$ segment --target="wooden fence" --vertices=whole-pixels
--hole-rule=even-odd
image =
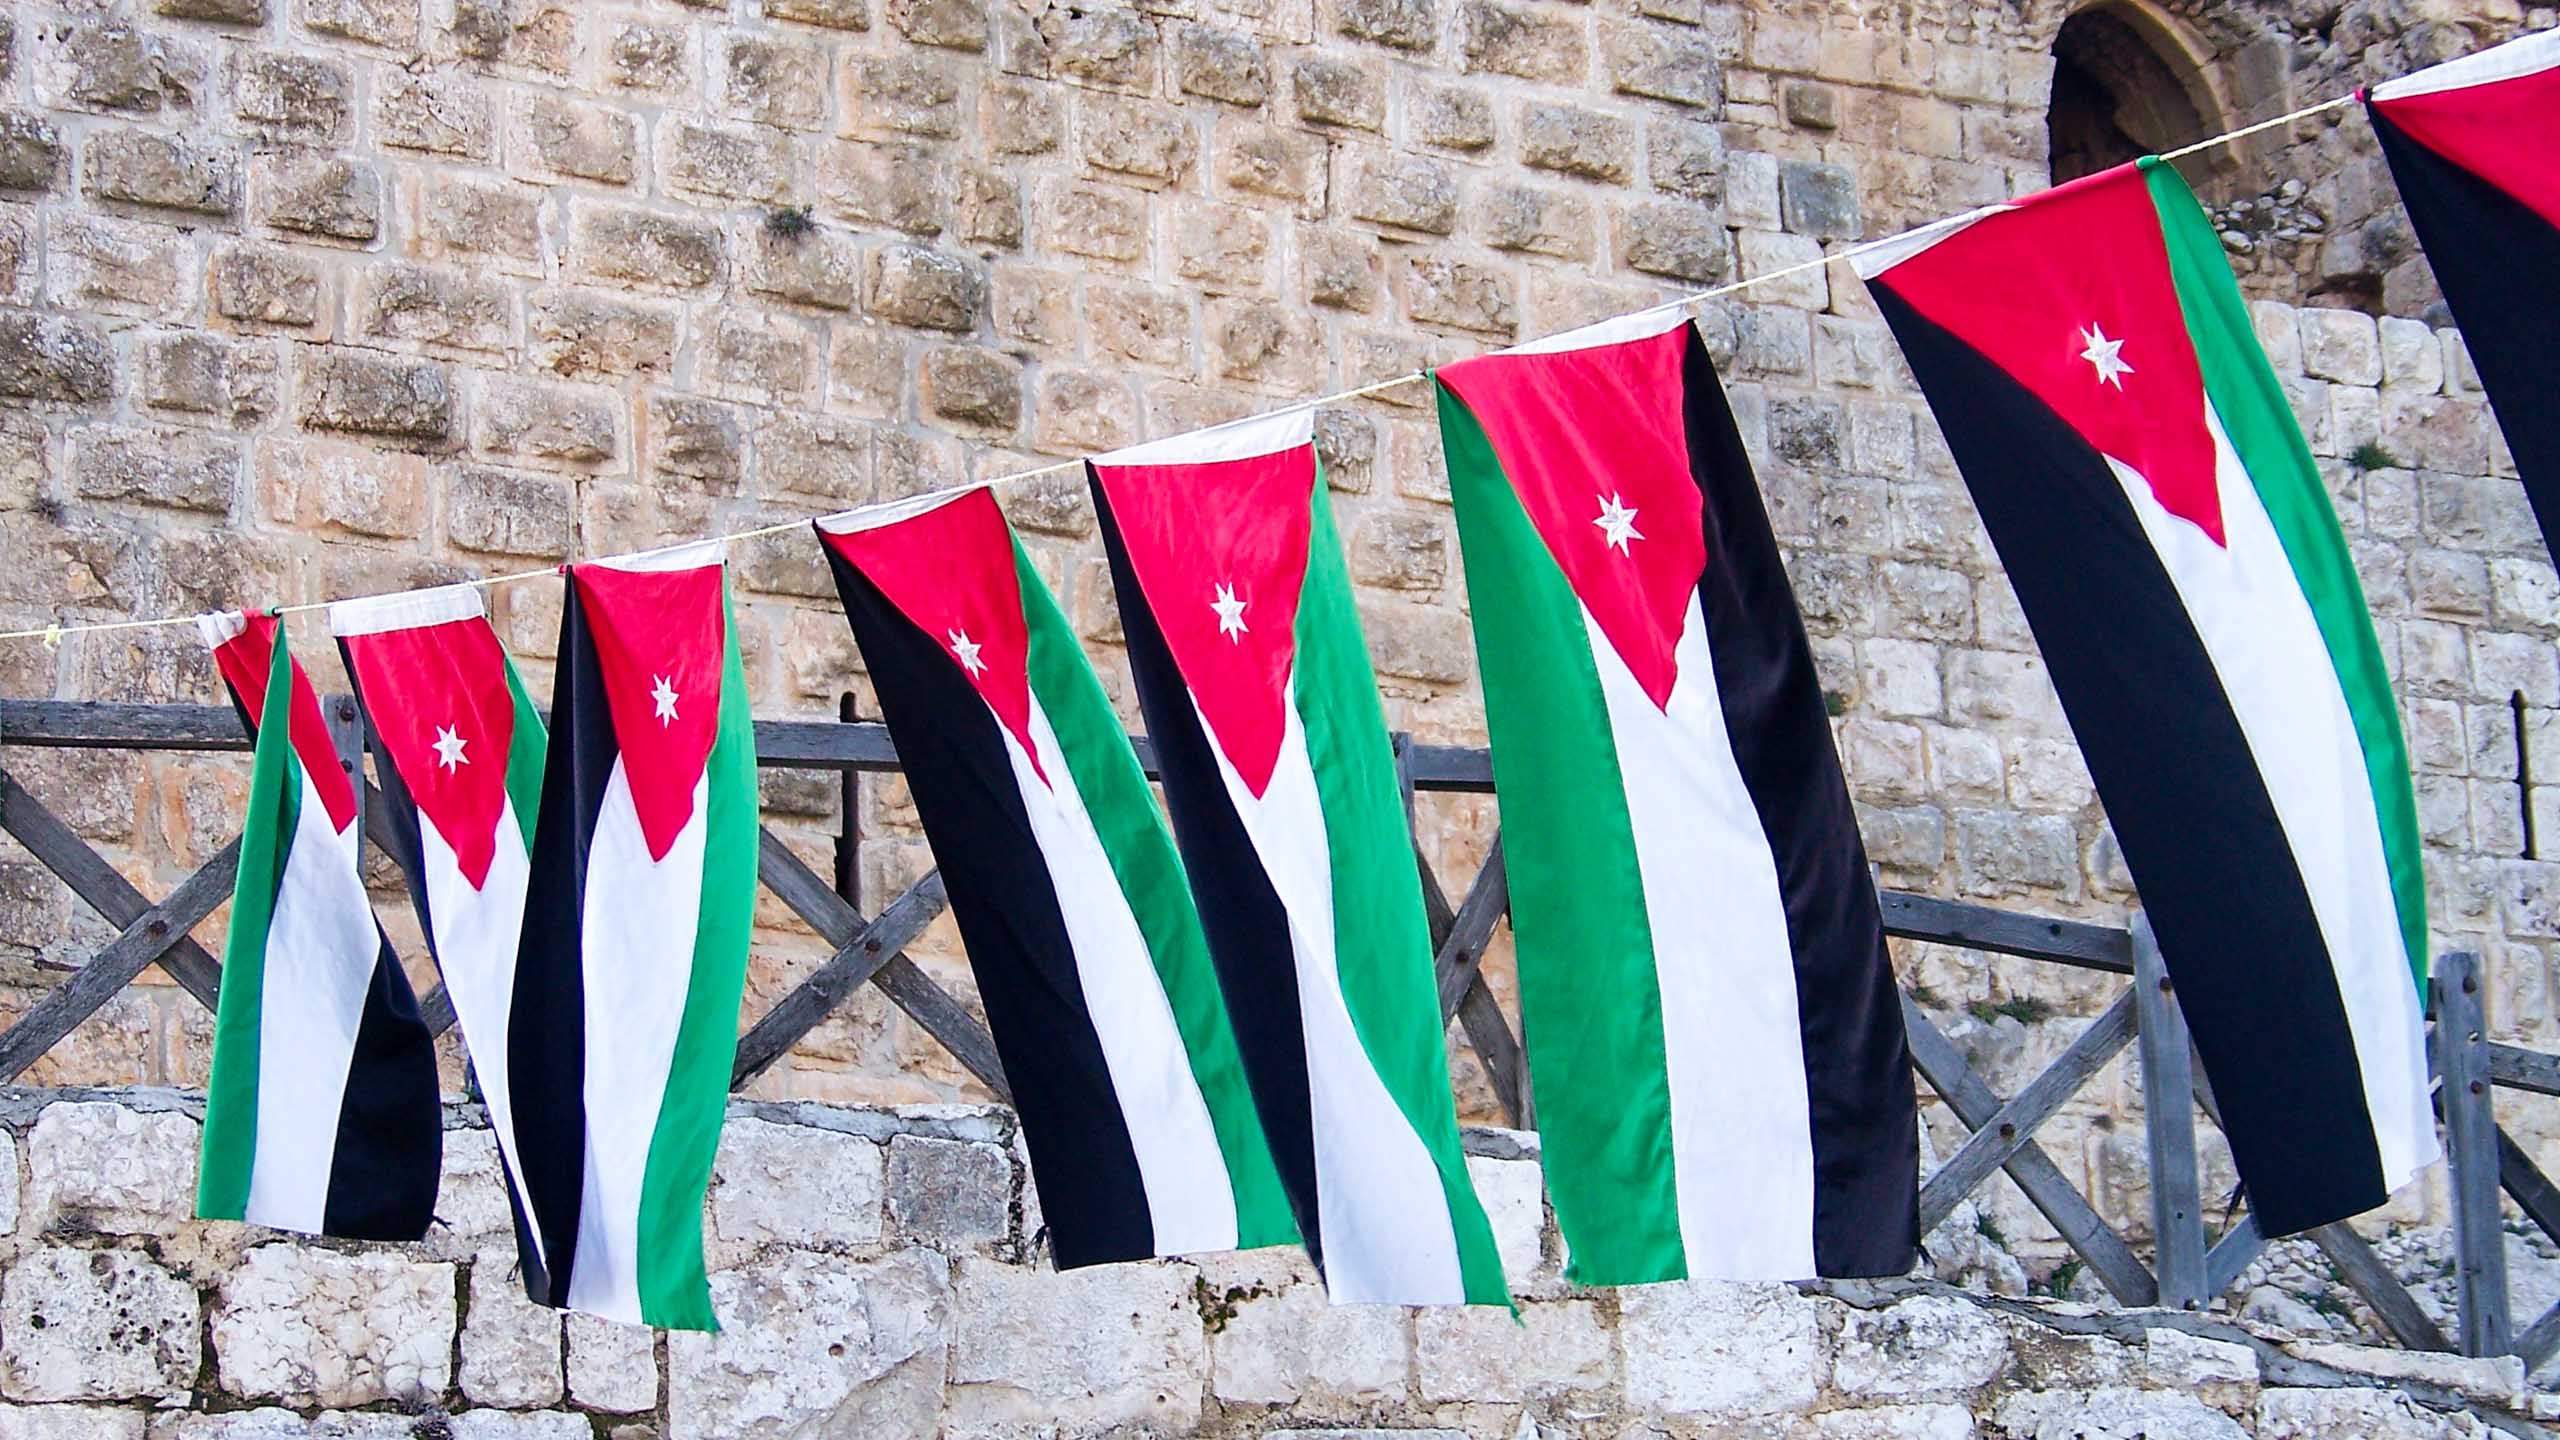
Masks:
[[[1996,1172],[2004,1170],[2097,1279],[2123,1304],[2199,1309],[2229,1289],[2266,1245],[2247,1214],[2216,1233],[2199,1185],[2195,1117],[2215,1110],[2149,927],[2137,913],[2128,928],[2035,916],[1904,892],[1882,892],[1886,930],[1897,936],[2124,976],[2130,982],[2055,1060],[2009,1098],[1996,1093],[1943,1030],[1906,994],[1903,1007],[1916,1068],[1971,1134],[1922,1184],[1921,1227],[1931,1231]],[[2560,1241],[2560,1190],[2495,1121],[2496,1086],[2560,1097],[2560,1058],[2486,1040],[2477,957],[2456,951],[2434,964],[2430,1055],[2451,1178],[2458,1291],[2458,1333],[2449,1338],[2353,1229],[2334,1223],[2308,1236],[2403,1346],[2480,1355],[2515,1353],[2537,1367],[2560,1349],[2560,1305],[2517,1333],[2510,1314],[2500,1191],[2548,1236]],[[236,839],[157,902],[141,892],[8,772],[9,746],[185,751],[243,751],[248,742],[229,707],[0,700],[0,827],[119,932],[0,1035],[0,1085],[9,1083],[153,963],[210,1009],[217,995],[220,966],[188,933],[230,896],[237,859]],[[861,912],[853,886],[821,876],[768,830],[760,833],[760,880],[834,951],[741,1036],[731,1085],[747,1086],[866,983],[880,990],[1001,1100],[1011,1093],[984,1025],[902,953],[946,905],[938,874],[928,874],[873,915]],[[1480,1059],[1497,1102],[1513,1126],[1534,1125],[1534,1103],[1520,1038],[1480,974],[1481,959],[1509,905],[1498,832],[1486,861],[1455,905],[1416,846],[1435,948],[1441,1006]],[[2148,1260],[2074,1187],[2037,1139],[2038,1129],[2127,1045],[2137,1047],[2143,1091],[2154,1243]],[[898,768],[884,728],[868,723],[757,721],[760,766],[857,774]],[[352,697],[322,699],[343,768],[358,779],[365,834],[415,879],[414,865],[362,773],[369,744]],[[1409,818],[1415,791],[1492,793],[1487,751],[1398,741]],[[454,1023],[452,1007],[440,988],[420,1002],[437,1032]]]

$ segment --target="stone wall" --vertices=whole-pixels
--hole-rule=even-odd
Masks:
[[[1280,1251],[1053,1273],[1006,1111],[971,1106],[882,1110],[742,1102],[731,1116],[709,1212],[719,1335],[663,1334],[544,1311],[523,1300],[489,1134],[457,1109],[436,1231],[416,1247],[297,1242],[250,1226],[190,1221],[196,1107],[173,1092],[11,1092],[0,1104],[0,1435],[48,1440],[782,1440],[786,1437],[1272,1436],[1452,1440],[1641,1440],[1746,1435],[1782,1440],[1970,1440],[1974,1437],[2470,1437],[2560,1414],[2549,1397],[2526,1394],[2518,1363],[2419,1356],[2183,1316],[1975,1299],[1922,1279],[1832,1292],[1720,1285],[1573,1291],[1561,1281],[1528,1136],[1474,1130],[1470,1160],[1523,1308],[1517,1325],[1502,1311],[1329,1306],[1301,1257]]]
[[[0,624],[96,620],[328,597],[529,568],[1001,474],[1370,380],[1739,277],[2044,184],[2049,48],[2069,6],[1930,0],[1148,0],[1134,7],[1017,0],[67,0],[0,6]],[[1703,314],[1790,557],[1873,853],[1890,883],[2054,913],[2118,917],[2132,897],[2034,648],[1944,449],[1860,287],[1817,271],[1713,303]],[[2560,872],[2524,839],[2560,827],[2560,753],[2560,593],[2457,342],[2421,323],[2285,305],[2320,289],[2319,241],[2281,265],[2236,224],[2261,320],[2330,474],[2409,703],[2439,940],[2487,951],[2497,1037],[2552,1046]],[[1430,741],[1483,740],[1462,583],[1430,416],[1411,386],[1324,411],[1319,429],[1393,722]],[[2552,17],[2505,1],[2355,0],[2341,7],[2181,0],[2172,6],[2236,119]],[[228,839],[247,789],[240,757],[11,750],[8,767],[155,895]],[[759,715],[875,713],[814,544],[788,534],[739,547],[740,626]],[[2004,1091],[2065,1044],[2115,981],[1906,947],[1905,976]],[[867,990],[756,1084],[756,1098],[928,1104],[984,1098],[928,1038]],[[768,820],[824,870],[849,831],[852,873],[872,906],[931,864],[896,781],[767,772]],[[109,701],[217,699],[192,632],[173,628],[0,648],[0,692]],[[202,1084],[208,1017],[153,971],[28,1074],[37,1084]],[[21,852],[0,845],[0,1017],[18,1013],[104,929]],[[1090,514],[1070,474],[1004,492],[1116,692],[1126,680]],[[2295,175],[2332,236],[2389,210],[2349,116],[2245,153],[2209,194]],[[2119,1064],[2055,1123],[2051,1148],[2112,1218],[2144,1221],[2137,1087]],[[1477,863],[1496,817],[1489,800],[1425,797],[1424,845],[1454,887]],[[540,690],[557,630],[556,581],[493,590],[496,622]],[[747,1002],[754,1014],[814,965],[819,947],[768,901]],[[2062,1252],[2003,1179],[1984,1213],[2050,1284]],[[2505,1119],[2545,1160],[2560,1160],[2560,1116],[2510,1101]],[[946,919],[916,949],[932,974],[967,995],[966,967]],[[324,688],[345,683],[307,615],[294,632]],[[404,953],[425,964],[388,871],[380,899]],[[1490,1095],[1461,1054],[1461,1103],[1489,1119]]]

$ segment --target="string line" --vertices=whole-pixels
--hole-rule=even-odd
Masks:
[[[1742,291],[1819,270],[1967,222],[1983,212],[1974,209],[1759,274],[1682,295],[1596,323],[1631,321],[1676,312]],[[1079,457],[957,485],[947,486],[815,517],[802,517],[737,531],[688,539],[596,559],[623,562],[645,559],[698,544],[742,541],[803,529],[817,519],[849,519],[894,505],[910,505],[919,500],[1007,486],[1082,468],[1086,461]],[[2352,92],[2186,145],[2159,156],[2171,162],[2355,103],[2357,96]],[[196,616],[180,615],[0,631],[0,641],[38,639],[53,647],[64,637],[192,624]],[[1342,404],[1426,381],[1428,370],[1413,370],[1359,386],[1297,401],[1261,413],[1265,417]],[[482,590],[559,575],[565,567],[556,565],[456,582]],[[274,607],[272,613],[283,615],[322,611],[341,601],[325,600]],[[1482,353],[1496,356],[1510,354],[1544,342],[1540,337]]]

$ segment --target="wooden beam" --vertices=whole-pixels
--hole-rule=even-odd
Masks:
[[[1965,1143],[1929,1177],[1920,1194],[1920,1224],[1924,1233],[1937,1227],[1964,1199],[2034,1139],[2035,1132],[2099,1070],[2130,1043],[2136,1032],[2134,1000],[2129,993],[2120,995],[2065,1051],[2008,1101],[1981,1122]]]
[[[2491,1078],[2498,1085],[2549,1095],[2560,1095],[2560,1057],[2493,1042],[2486,1047],[2489,1057]]]
[[[2116,1297],[2126,1305],[2150,1305],[2157,1296],[2155,1280],[2133,1251],[2066,1179],[2048,1153],[2030,1137],[2004,1164],[2008,1174]],[[1922,1074],[1963,1122],[1976,1129],[1989,1123],[2002,1106],[1997,1096],[1977,1075],[1945,1033],[1906,994],[1901,1003],[1915,1063]]]
[[[2137,1015],[2155,1243],[2154,1269],[2162,1307],[2199,1310],[2213,1295],[2200,1192],[2189,1032],[2147,916],[2135,915],[2130,930],[2136,970],[2130,993]]]
[[[185,938],[190,930],[232,895],[240,845],[236,838],[217,856],[185,879],[163,902],[138,916],[84,965],[56,984],[0,1038],[0,1084],[13,1081],[54,1045],[116,995],[144,969]]]
[[[2434,967],[2435,1019],[2432,1040],[2440,1082],[2436,1101],[2442,1116],[2454,1219],[2457,1296],[2462,1354],[2473,1356],[2499,1355],[2512,1350],[2513,1337],[2500,1198],[2500,1162],[2477,957],[2459,950],[2439,957]]]
[[[52,873],[109,922],[121,928],[142,920],[154,907],[148,898],[9,774],[0,769],[0,825]],[[209,1010],[216,1007],[220,968],[212,956],[183,932],[154,960]]]
[[[2036,959],[2127,975],[2133,972],[2130,935],[2126,930],[2071,920],[2022,914],[1907,892],[1884,891],[1879,894],[1886,932],[1893,936]]]
[[[759,1019],[738,1044],[730,1088],[741,1089],[776,1062],[858,989],[900,954],[946,907],[946,897],[938,870],[923,877]]]
[[[979,1021],[900,953],[893,955],[870,976],[871,982],[938,1041],[999,1100],[1010,1104],[1012,1095],[990,1035]],[[868,922],[769,830],[760,830],[759,876],[763,883],[838,951],[858,947]]]
[[[2373,1308],[2384,1327],[2406,1349],[2450,1352],[2454,1347],[2368,1244],[2342,1221],[2306,1232],[2306,1236],[2328,1257],[2346,1283]]]
[[[2218,1296],[2226,1292],[2265,1249],[2266,1243],[2253,1214],[2245,1214],[2211,1248],[2206,1257],[2206,1291],[2209,1296]]]

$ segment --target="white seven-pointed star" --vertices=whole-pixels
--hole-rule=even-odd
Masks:
[[[653,686],[651,693],[655,716],[664,728],[677,718],[676,705],[678,697],[667,676],[653,676]]]
[[[980,658],[981,644],[972,640],[965,631],[955,629],[947,633],[948,643],[956,659],[972,677],[983,674],[987,667],[984,661]]]
[[[2079,356],[2095,368],[2097,381],[2122,390],[2121,377],[2135,372],[2133,367],[2119,356],[2124,340],[2106,338],[2101,328],[2093,324],[2078,335],[2087,345]]]
[[[1248,602],[1237,598],[1231,585],[1221,583],[1216,588],[1216,595],[1211,607],[1217,614],[1220,633],[1235,643],[1238,637],[1249,629],[1242,616]]]
[[[1630,554],[1629,541],[1646,539],[1635,527],[1636,509],[1624,504],[1619,494],[1613,492],[1597,498],[1601,506],[1601,514],[1591,522],[1603,531],[1606,544],[1622,554]]]
[[[439,764],[449,772],[469,762],[465,752],[466,743],[453,726],[439,726],[432,747],[437,755]]]

